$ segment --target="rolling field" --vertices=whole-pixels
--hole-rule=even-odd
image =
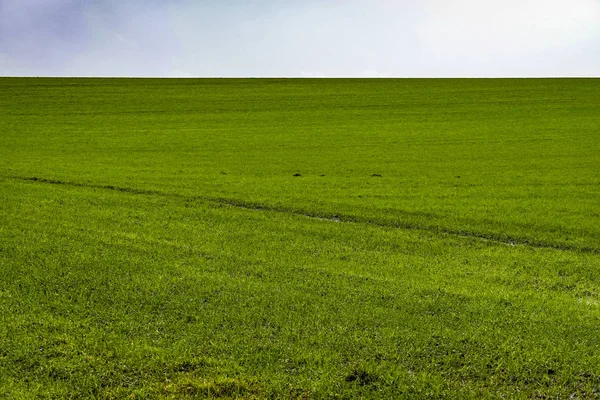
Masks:
[[[0,78],[0,398],[40,398],[559,398],[589,399],[600,397],[600,79],[420,80],[244,80],[24,79]]]

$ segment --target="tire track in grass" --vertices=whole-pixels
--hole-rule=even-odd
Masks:
[[[541,242],[524,238],[512,238],[498,235],[456,230],[440,227],[431,227],[405,223],[390,222],[349,215],[337,215],[328,213],[310,212],[302,210],[268,205],[218,197],[202,196],[190,196],[174,193],[168,193],[156,190],[142,189],[118,186],[66,181],[36,177],[9,176],[10,179],[38,183],[109,190],[138,195],[150,195],[208,202],[247,210],[282,213],[301,216],[312,219],[340,223],[352,223],[363,224],[385,228],[391,228],[422,231],[468,239],[474,239],[513,247],[518,246],[523,246],[535,248],[544,248],[565,251],[571,251],[595,254],[600,254],[600,249],[591,247],[563,245]]]

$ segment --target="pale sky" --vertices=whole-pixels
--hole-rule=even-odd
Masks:
[[[153,76],[176,77],[476,77],[600,76],[600,0],[302,0],[120,0],[0,0],[0,76]]]

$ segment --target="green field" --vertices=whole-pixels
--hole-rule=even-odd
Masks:
[[[0,83],[0,398],[383,398],[529,398],[588,399],[600,397],[600,79],[275,80],[29,79],[1,78]]]

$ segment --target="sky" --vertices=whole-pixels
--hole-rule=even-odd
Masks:
[[[0,0],[0,76],[106,76],[183,77],[499,77],[600,76],[600,0],[226,0]]]

